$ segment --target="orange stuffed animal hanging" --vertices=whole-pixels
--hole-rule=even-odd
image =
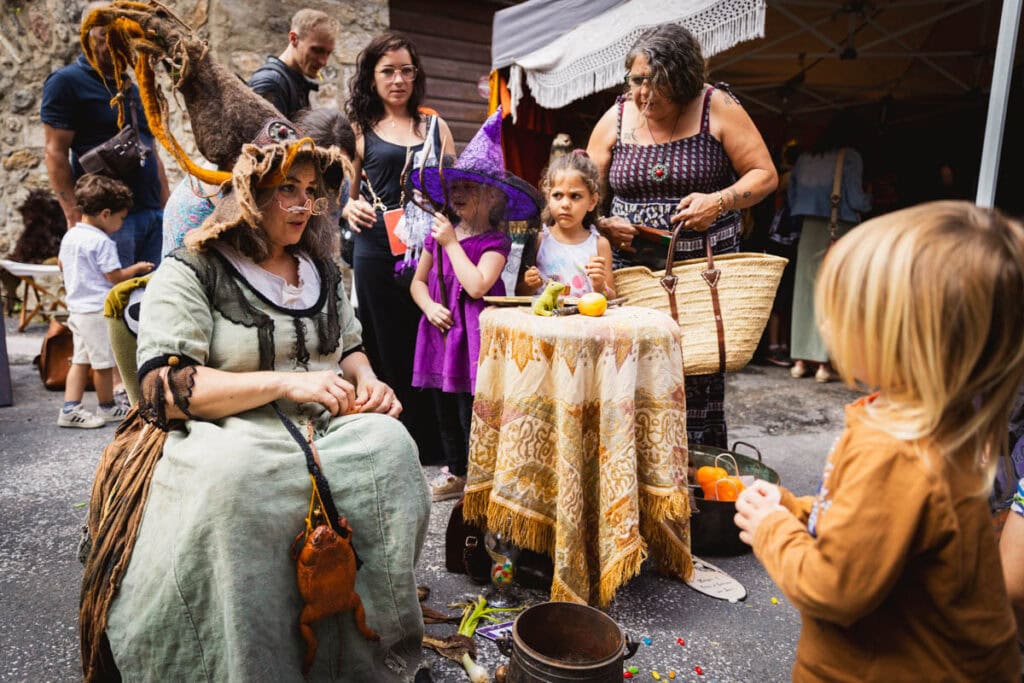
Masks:
[[[311,472],[312,492],[304,529],[297,535],[292,545],[292,555],[296,562],[297,584],[305,605],[299,619],[299,629],[307,647],[302,667],[303,675],[308,677],[319,645],[311,624],[327,616],[352,610],[357,630],[369,641],[379,641],[380,637],[368,626],[362,601],[355,589],[356,572],[360,563],[352,545],[352,531],[345,517],[337,517],[337,526],[329,525],[325,510],[334,509],[332,500],[330,506],[325,506],[315,474]],[[319,460],[313,440],[312,427],[310,422],[308,443],[319,473]]]

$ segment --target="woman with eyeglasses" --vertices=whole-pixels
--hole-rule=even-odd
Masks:
[[[411,388],[417,330],[421,312],[411,298],[408,281],[396,279],[396,266],[401,265],[402,257],[394,254],[389,244],[384,212],[402,209],[409,198],[402,188],[402,173],[415,153],[423,149],[429,122],[428,110],[421,109],[427,79],[414,45],[398,33],[386,32],[372,39],[357,58],[356,71],[349,82],[350,98],[345,108],[356,134],[355,178],[363,180],[354,182],[342,215],[354,233],[353,271],[358,316],[362,324],[364,344],[374,367],[396,392],[404,407],[402,420],[416,441],[424,464],[441,460],[441,444],[431,399],[425,391]],[[433,146],[447,154],[455,154],[449,126],[438,117]]]
[[[674,258],[678,260],[703,256],[707,237],[715,254],[739,250],[742,209],[755,205],[776,188],[778,179],[769,151],[750,117],[726,88],[705,83],[705,62],[697,39],[684,27],[667,23],[643,33],[626,56],[625,92],[597,123],[588,145],[588,153],[597,165],[604,185],[601,196],[611,198],[609,215],[598,219],[597,228],[611,241],[615,268],[641,264],[655,270],[664,269],[667,253],[662,241],[635,240],[640,225],[670,232],[682,223]],[[727,438],[724,411],[724,374],[686,377],[689,442],[725,448]]]
[[[90,521],[93,543],[83,587],[85,681],[114,679],[114,672],[104,670],[103,636],[124,680],[399,681],[395,667],[413,670],[421,655],[423,625],[413,569],[425,535],[430,506],[427,488],[411,437],[397,418],[403,407],[392,388],[379,379],[362,348],[360,329],[334,261],[335,227],[329,219],[347,164],[338,149],[313,147],[308,140],[262,146],[245,145],[234,168],[232,187],[201,227],[186,234],[184,247],[167,256],[146,289],[138,335],[140,403],[113,441],[98,469],[96,491],[118,491],[116,507],[92,505]],[[351,529],[351,544],[362,561],[354,585],[376,640],[357,630],[358,617],[349,612],[310,622],[305,608],[312,603],[296,579],[309,562],[301,551],[305,518],[329,507],[313,508],[310,458],[315,458],[339,513]],[[125,533],[116,533],[118,519],[128,519]],[[130,487],[139,480],[147,482],[140,494]],[[317,454],[303,452],[308,439]],[[335,562],[324,550],[323,565]],[[108,609],[94,608],[108,598]]]

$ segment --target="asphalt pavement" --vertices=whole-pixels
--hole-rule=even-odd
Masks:
[[[76,617],[81,567],[75,554],[94,471],[100,453],[113,434],[113,426],[94,430],[61,429],[55,424],[63,394],[45,390],[31,361],[39,349],[45,324],[34,324],[23,334],[7,319],[7,344],[10,361],[15,405],[0,409],[0,681],[80,681]],[[676,681],[788,681],[799,632],[799,616],[750,553],[734,557],[705,557],[741,582],[749,592],[746,600],[732,604],[701,595],[680,582],[657,575],[648,568],[619,591],[608,612],[633,639],[650,639],[626,665],[638,667],[637,680],[653,680],[653,670],[665,681],[672,670]],[[765,463],[779,473],[783,483],[799,494],[814,493],[827,452],[842,428],[843,406],[857,395],[839,384],[818,385],[813,379],[792,380],[784,368],[753,366],[729,376],[726,395],[730,440],[748,440],[762,451]],[[434,503],[429,534],[418,571],[420,583],[431,587],[430,606],[444,612],[447,604],[481,589],[464,577],[444,570],[444,529],[454,502]],[[453,682],[469,680],[459,666],[425,650],[423,660],[431,665],[434,682]],[[478,637],[479,661],[491,671],[506,660],[491,642]],[[453,632],[455,626],[432,625],[427,630],[437,636]],[[95,401],[94,395],[86,394],[87,408]]]

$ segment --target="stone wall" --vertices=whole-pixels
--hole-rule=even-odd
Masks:
[[[18,208],[31,188],[50,188],[44,162],[43,133],[39,118],[42,84],[49,73],[73,61],[81,50],[77,39],[80,14],[88,0],[3,0],[0,16],[0,202],[0,257],[10,253],[23,229]],[[343,27],[331,61],[323,71],[324,82],[311,99],[313,106],[343,106],[357,54],[373,35],[388,28],[388,0],[307,0],[303,2],[272,0],[163,0],[167,5],[205,37],[218,60],[246,80],[269,54],[278,55],[285,49],[291,14],[305,6],[320,9],[337,18]],[[192,157],[198,159],[189,130],[187,116],[171,94],[165,77],[163,83],[171,108],[172,130]],[[172,185],[182,175],[175,163],[161,147],[161,151]]]

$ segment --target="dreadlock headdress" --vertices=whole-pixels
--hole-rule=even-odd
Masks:
[[[253,92],[244,82],[211,57],[208,45],[168,8],[155,0],[145,3],[117,0],[90,13],[82,23],[80,37],[86,60],[99,71],[96,55],[88,35],[93,28],[105,28],[117,89],[112,95],[111,106],[118,106],[118,126],[124,123],[124,94],[129,86],[123,75],[130,67],[134,70],[146,116],[153,134],[186,172],[209,184],[222,184],[231,180],[230,172],[201,168],[190,159],[170,130],[167,101],[156,82],[155,65],[163,62],[171,76],[172,86],[182,97],[189,115],[197,147],[202,155],[222,169],[232,167],[244,144],[256,141],[274,143],[294,137],[294,127],[266,100]]]

